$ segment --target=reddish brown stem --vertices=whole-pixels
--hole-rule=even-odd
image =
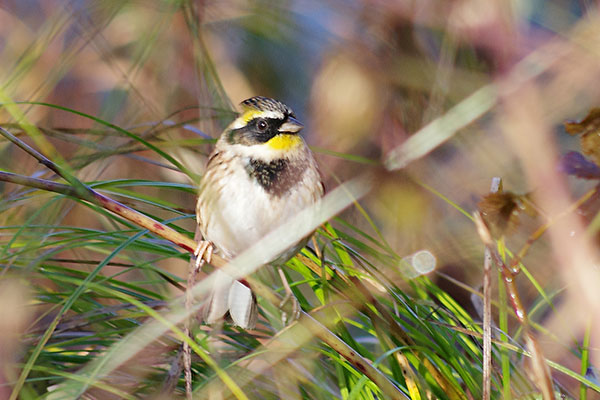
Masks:
[[[507,293],[512,307],[518,320],[523,327],[525,331],[526,344],[531,353],[532,363],[532,373],[535,378],[535,382],[540,389],[545,400],[555,399],[554,395],[552,381],[545,359],[535,337],[531,331],[529,325],[528,317],[522,303],[517,289],[515,283],[516,274],[506,265],[498,253],[495,247],[495,243],[491,236],[490,232],[479,212],[474,212],[474,218],[478,233],[485,245],[494,262],[501,269]]]

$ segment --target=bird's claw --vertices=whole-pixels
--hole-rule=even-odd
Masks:
[[[204,263],[210,263],[212,258],[213,246],[211,242],[202,240],[198,242],[198,245],[194,251],[195,261],[195,267],[196,271],[199,271]]]

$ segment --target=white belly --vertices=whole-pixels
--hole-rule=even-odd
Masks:
[[[271,231],[277,228],[303,209],[311,205],[315,200],[314,190],[309,190],[306,180],[319,180],[318,175],[312,171],[305,172],[306,177],[290,191],[278,197],[270,196],[257,181],[250,177],[243,168],[238,168],[230,181],[237,183],[222,186],[210,209],[203,213],[207,219],[203,234],[205,238],[215,244],[219,250],[229,257],[233,257],[251,246]],[[289,254],[288,258],[294,254]]]

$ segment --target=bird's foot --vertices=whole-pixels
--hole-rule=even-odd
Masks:
[[[285,295],[281,302],[280,301],[279,308],[281,309],[282,313],[281,319],[284,326],[286,326],[290,323],[296,320],[300,317],[301,308],[299,303],[297,299],[294,295],[284,274],[282,269],[278,266],[278,271],[284,287],[285,291]],[[284,309],[284,306],[289,303],[291,303],[291,310]],[[289,314],[290,318],[287,318]]]
[[[211,242],[202,240],[198,242],[198,244],[194,252],[195,260],[195,268],[196,272],[200,270],[204,263],[210,263],[212,258],[213,246]]]
[[[300,317],[300,313],[301,309],[300,305],[296,297],[290,292],[285,295],[284,299],[280,302],[279,307],[282,312],[281,319],[284,326],[286,326]],[[290,306],[285,307],[287,303],[291,303],[291,310],[287,311],[284,307],[286,308],[290,308]],[[290,318],[287,318],[289,314]]]

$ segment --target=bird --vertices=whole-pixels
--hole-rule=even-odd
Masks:
[[[196,210],[197,224],[204,241],[214,245],[214,251],[228,259],[234,258],[274,229],[283,225],[292,217],[304,209],[318,202],[324,193],[324,187],[319,169],[312,152],[300,134],[304,124],[299,122],[291,108],[279,101],[264,96],[256,96],[241,102],[241,113],[222,133],[208,159],[206,169],[199,186]],[[212,324],[228,316],[232,323],[244,329],[253,329],[256,325],[258,313],[256,298],[244,280],[236,280],[217,268],[214,288],[208,297],[202,312],[205,323]],[[309,235],[270,261],[272,265],[282,265],[306,245]]]

